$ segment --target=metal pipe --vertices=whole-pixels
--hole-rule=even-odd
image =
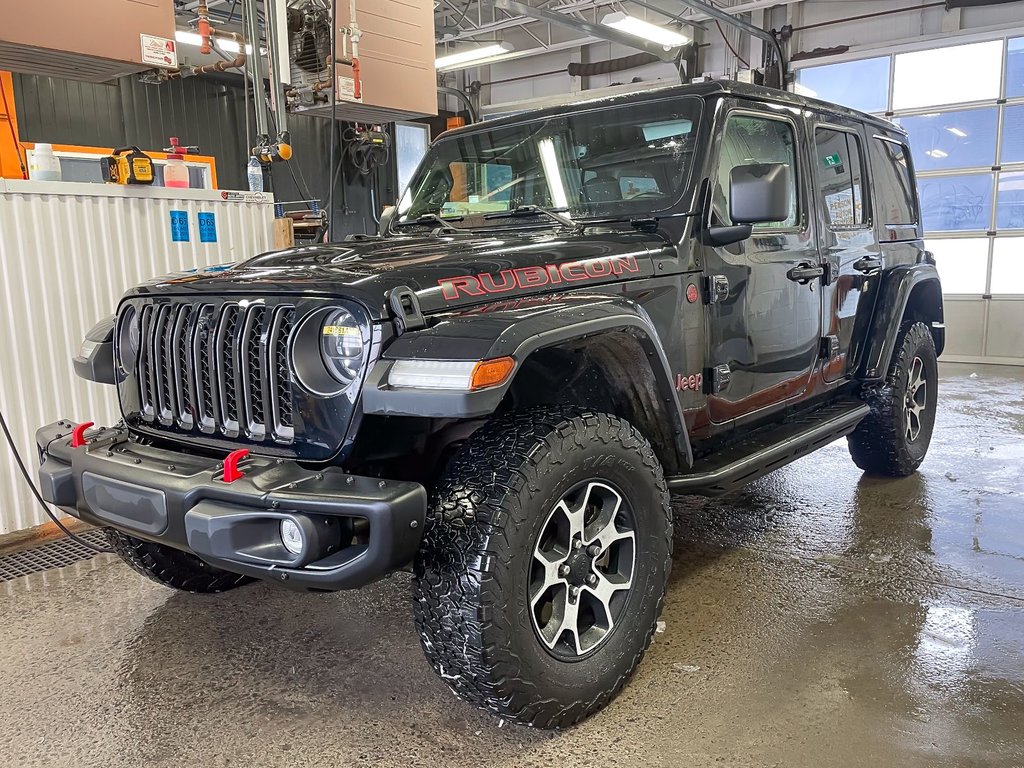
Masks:
[[[275,115],[275,124],[279,141],[286,141],[288,133],[288,118],[284,90],[284,82],[280,71],[279,31],[276,4],[277,0],[264,0],[265,21],[268,45],[268,54],[270,62],[270,78],[273,91],[273,107]],[[254,54],[258,56],[258,50],[254,49]],[[284,135],[285,139],[280,138]]]
[[[256,125],[255,145],[264,146],[269,143],[268,117],[266,111],[266,96],[262,60],[259,51],[260,36],[256,0],[242,0],[247,22],[247,36],[253,48],[253,55],[248,58],[248,68],[253,87],[254,108]],[[250,148],[250,153],[259,155]]]
[[[695,10],[706,14],[713,18],[739,28],[749,34],[765,41],[770,45],[775,53],[779,79],[778,88],[785,88],[786,83],[785,72],[785,61],[781,46],[773,34],[735,17],[712,5],[701,0],[678,0],[685,5]]]

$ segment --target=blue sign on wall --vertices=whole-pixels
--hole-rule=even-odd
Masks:
[[[203,243],[217,243],[217,238],[215,216],[214,212],[198,212],[199,241]]]
[[[186,211],[175,210],[170,210],[170,222],[171,238],[172,242],[190,242],[188,215]]]

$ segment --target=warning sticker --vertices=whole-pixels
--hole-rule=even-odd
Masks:
[[[189,242],[190,240],[188,215],[186,211],[178,210],[170,210],[170,230],[172,242]]]
[[[217,243],[217,236],[215,216],[214,212],[199,212],[197,216],[198,220],[199,237],[200,243]]]
[[[145,34],[141,34],[141,56],[142,62],[157,67],[171,69],[178,69],[178,62],[174,40]]]
[[[337,78],[337,101],[357,101],[362,102],[361,98],[357,99],[355,95],[355,81],[353,78],[339,75]]]

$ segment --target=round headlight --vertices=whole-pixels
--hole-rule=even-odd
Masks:
[[[119,317],[117,335],[118,359],[122,368],[127,372],[133,372],[137,361],[140,345],[140,324],[138,314],[134,306],[128,305]]]
[[[320,331],[320,348],[324,364],[331,376],[339,383],[346,387],[354,381],[362,368],[364,360],[364,347],[361,329],[352,314],[344,309],[335,309],[324,319]]]

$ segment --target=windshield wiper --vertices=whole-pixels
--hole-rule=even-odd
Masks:
[[[418,225],[419,226],[438,225],[437,230],[452,233],[461,233],[469,230],[455,226],[449,221],[461,221],[465,218],[461,216],[446,219],[434,213],[425,213],[416,218],[391,224],[393,228],[399,228]]]
[[[521,217],[535,215],[541,215],[559,223],[564,227],[575,229],[581,229],[583,225],[569,217],[562,215],[559,212],[567,209],[552,209],[534,205],[521,205],[507,211],[503,211],[491,213],[484,216],[486,220],[515,217]]]

